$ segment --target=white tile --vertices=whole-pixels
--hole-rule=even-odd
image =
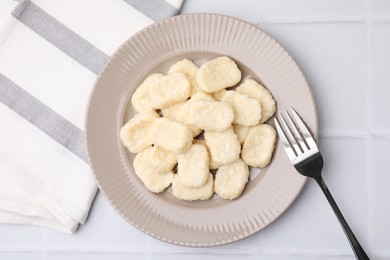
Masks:
[[[363,19],[366,12],[365,0],[345,0],[339,1],[319,0],[315,1],[307,0],[297,0],[293,1],[285,0],[266,0],[262,1],[254,0],[250,0],[242,1],[238,4],[236,0],[198,0],[194,1],[185,1],[182,9],[181,14],[190,13],[214,13],[228,15],[242,19],[252,23],[257,23],[263,20],[272,22],[275,18],[279,20],[293,18],[294,21],[304,21],[308,19],[315,20],[332,19],[337,20],[354,19]]]
[[[371,14],[376,15],[383,15],[390,16],[390,1],[386,0],[371,0]]]
[[[253,23],[257,23],[261,21],[262,12],[263,8],[262,6],[262,2],[257,0],[247,0],[239,2],[236,0],[197,0],[193,1],[184,1],[183,8],[182,6],[181,14],[192,13],[213,13],[226,15],[235,17]]]
[[[204,254],[213,254],[224,253],[228,252],[232,254],[240,254],[244,253],[249,254],[249,253],[254,254],[258,253],[260,245],[257,237],[250,237],[246,240],[250,242],[244,242],[246,239],[226,245],[214,247],[205,247],[199,248],[179,246],[171,244],[155,239],[151,238],[151,252],[155,254],[164,253],[170,253],[172,252],[184,254],[195,254],[199,253]],[[254,239],[253,242],[249,240]]]
[[[352,255],[352,251],[342,230],[331,208],[322,192],[316,183],[310,179],[303,191],[291,208],[270,226],[261,231],[261,252],[265,254],[290,254],[304,255],[308,254],[327,255]],[[333,196],[358,239],[363,245],[367,245],[366,210],[367,203],[366,194],[366,169],[365,140],[358,138],[334,138],[320,140],[320,148],[324,157],[325,165],[323,172],[323,177]]]
[[[149,238],[151,247],[151,251],[154,253],[159,253],[180,252],[190,253],[191,252],[197,252],[197,250],[201,251],[202,252],[206,252],[214,249],[210,248],[196,248],[186,247],[175,245],[153,238]]]
[[[366,152],[367,146],[365,138],[344,138],[328,138],[320,139],[319,146],[324,159],[323,177],[335,200],[354,233],[362,245],[367,245],[368,236],[367,229],[367,181],[369,173],[367,173],[367,156]]]
[[[372,171],[372,197],[373,217],[372,221],[373,229],[372,228],[373,239],[372,243],[374,251],[385,254],[390,257],[390,180],[390,162],[389,158],[390,150],[390,138],[374,138],[372,144],[372,163],[371,167]]]
[[[11,253],[0,253],[0,259],[13,260],[41,260],[42,258],[41,253],[31,253],[25,252],[27,253],[21,253],[17,252],[13,253],[9,252]]]
[[[276,25],[265,25],[263,28],[280,42],[294,58],[303,71],[314,93],[318,109],[319,119],[320,133],[324,134],[347,134],[360,133],[366,131],[366,109],[365,86],[366,84],[365,29],[364,25],[356,24],[319,24],[291,25],[280,24]]]
[[[310,0],[264,0],[264,10],[263,12],[265,19],[275,17],[295,17],[300,18],[311,17],[315,19],[332,18],[342,18],[346,16],[361,16],[365,14],[365,0],[318,0],[314,1]]]
[[[349,256],[325,256],[305,256],[299,255],[301,256],[264,256],[259,259],[264,260],[354,260],[356,259],[353,255]]]
[[[175,252],[178,253],[194,253],[198,252],[207,253],[214,252],[219,250],[218,247],[200,248],[196,248],[180,246],[172,244],[153,238],[149,238],[151,247],[151,252],[156,253],[154,254],[165,253]]]
[[[237,250],[241,249],[246,251],[249,252],[255,252],[259,250],[260,246],[260,233],[256,233],[244,239],[228,244],[218,247],[221,248],[223,250]]]
[[[68,253],[64,252],[66,253],[48,253],[46,259],[47,260],[66,260],[70,259],[75,260],[130,260],[128,259],[135,260],[144,260],[146,259],[144,254],[132,253]]]
[[[11,248],[17,247],[36,248],[40,249],[42,245],[42,240],[43,228],[24,225],[0,224],[0,249]]]
[[[390,65],[390,24],[373,24],[372,29],[372,102],[373,109],[372,114],[372,124],[375,130],[384,130],[390,133],[390,106],[389,102],[390,94],[390,75],[389,71]]]
[[[72,235],[63,234],[58,232],[54,232],[48,231],[47,234],[46,240],[49,250],[61,248],[78,248],[82,249],[87,248],[98,248],[102,249],[107,248],[136,248],[146,246],[146,239],[147,235],[138,230],[124,220],[109,204],[100,193],[99,193],[95,201],[86,224],[82,225],[76,233]]]
[[[187,260],[197,260],[202,259],[209,260],[207,259],[220,260],[244,260],[242,259],[251,260],[256,260],[257,258],[256,256],[252,255],[240,255],[218,254],[204,254],[195,253],[193,254],[152,254],[151,256],[151,260],[170,260],[174,259]]]
[[[247,254],[254,254],[258,252],[260,247],[259,234],[258,233],[243,239],[235,242],[220,246],[214,247],[196,248],[179,246],[167,243],[154,238],[150,238],[151,242],[151,248],[152,252],[166,252],[195,253],[216,254],[220,253],[227,252],[234,254],[246,253]]]

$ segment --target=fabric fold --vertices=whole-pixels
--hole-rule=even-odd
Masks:
[[[6,4],[0,4],[9,7],[9,12],[0,11],[0,18],[0,223],[21,224],[40,226],[67,233],[73,233],[86,219],[97,190],[96,184],[88,166],[83,135],[85,109],[89,94],[96,78],[109,56],[128,38],[133,34],[156,21],[177,14],[182,4],[182,0],[156,0],[152,1],[120,0],[83,1],[73,0],[22,0],[17,3],[10,1]]]

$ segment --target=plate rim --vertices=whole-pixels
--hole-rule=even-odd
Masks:
[[[315,122],[314,122],[316,131],[314,134],[317,141],[319,133],[318,120],[318,111],[313,91],[303,72],[296,61],[286,49],[268,33],[259,28],[255,25],[241,19],[227,15],[211,13],[192,13],[190,14],[184,14],[173,16],[163,20],[154,23],[146,27],[134,34],[125,41],[112,53],[95,80],[90,92],[87,103],[84,122],[84,140],[86,144],[86,150],[89,167],[100,191],[104,197],[109,203],[112,208],[124,219],[133,226],[144,233],[152,237],[164,242],[180,246],[200,248],[205,247],[212,247],[219,246],[235,242],[246,238],[266,228],[275,221],[289,209],[300,195],[307,182],[308,177],[304,177],[301,184],[298,188],[298,192],[291,197],[292,199],[290,203],[283,209],[281,213],[276,216],[269,222],[259,229],[253,229],[253,232],[250,232],[242,236],[219,242],[201,244],[203,245],[195,244],[181,243],[177,241],[172,241],[147,230],[130,219],[118,208],[115,202],[111,200],[109,196],[103,188],[101,183],[94,172],[93,166],[91,162],[91,153],[88,146],[88,134],[89,130],[88,121],[88,116],[91,106],[91,102],[100,79],[103,73],[112,62],[114,57],[134,38],[152,29],[168,22],[194,16],[214,16],[224,18],[232,19],[248,25],[252,28],[263,33],[279,46],[293,63],[302,77],[306,85],[311,98]],[[279,139],[278,137],[276,146],[278,147]]]

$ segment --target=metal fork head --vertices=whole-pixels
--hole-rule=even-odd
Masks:
[[[310,132],[296,111],[292,108],[290,108],[290,113],[286,110],[284,114],[280,113],[278,118],[276,115],[275,120],[276,128],[283,146],[290,160],[293,164],[297,171],[306,176],[315,178],[321,176],[321,171],[323,167],[323,159],[321,154],[319,151],[316,143]],[[287,123],[284,118],[287,118]]]

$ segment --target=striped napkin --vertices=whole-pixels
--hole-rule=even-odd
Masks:
[[[96,77],[112,53],[127,39],[136,32],[158,20],[177,14],[183,0],[26,0],[22,1],[0,0],[0,13],[0,222],[41,226],[68,233],[74,232],[79,224],[85,222],[92,202],[96,193],[96,185],[88,166],[83,132],[85,111],[88,97]]]

